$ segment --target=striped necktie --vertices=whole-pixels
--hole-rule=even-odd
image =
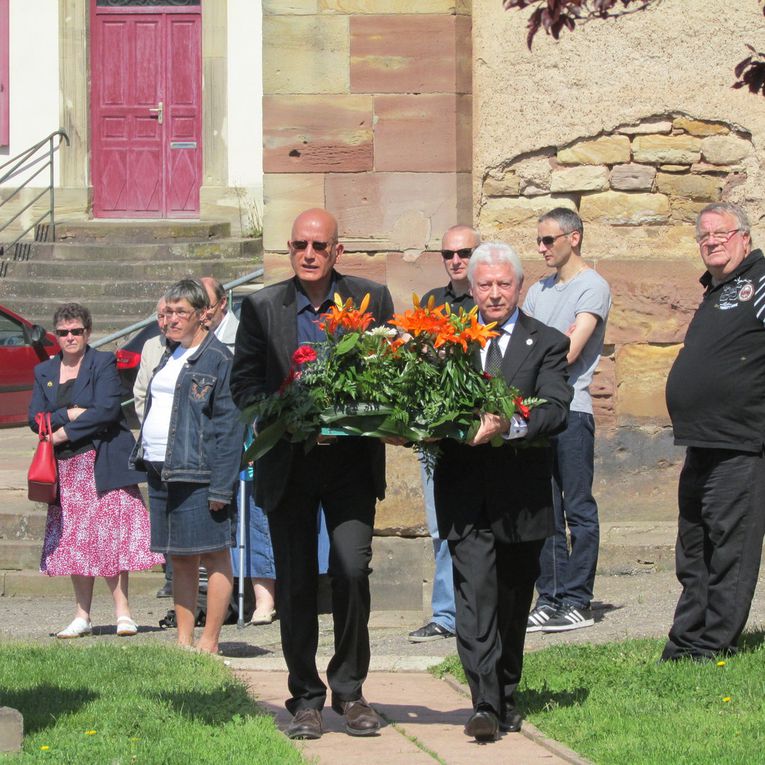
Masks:
[[[489,347],[486,355],[485,364],[485,372],[494,377],[500,375],[503,356],[500,348],[499,341],[501,334],[491,339]]]

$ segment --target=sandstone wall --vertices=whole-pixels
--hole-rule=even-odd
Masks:
[[[614,21],[589,23],[557,42],[540,35],[530,53],[526,47],[527,11],[504,13],[498,0],[475,3],[465,0],[264,0],[264,160],[266,268],[269,281],[287,277],[286,241],[293,216],[310,205],[325,206],[338,215],[347,252],[342,269],[387,282],[400,309],[412,291],[420,293],[445,279],[437,245],[444,230],[453,223],[474,221],[486,238],[500,238],[515,244],[525,261],[528,285],[546,272],[534,245],[536,217],[557,204],[577,208],[585,221],[585,258],[611,283],[614,301],[603,358],[593,386],[596,409],[599,500],[602,508],[627,503],[650,512],[658,483],[674,483],[680,451],[671,446],[663,384],[700,296],[700,263],[693,236],[694,215],[706,202],[723,199],[741,202],[752,216],[755,244],[765,230],[765,182],[762,166],[765,132],[765,100],[731,88],[734,65],[746,55],[745,41],[765,50],[765,20],[757,3],[731,3],[727,0],[665,0],[649,10]],[[409,533],[422,527],[418,467],[408,451],[390,448],[389,495],[378,511],[378,533]]]
[[[765,232],[765,99],[731,87],[735,64],[747,55],[746,42],[761,50],[765,44],[765,20],[757,3],[730,3],[725,0],[665,0],[648,10],[607,22],[594,21],[564,34],[559,42],[538,34],[531,52],[526,47],[527,12],[503,12],[500,3],[474,3],[474,108],[473,171],[475,218],[484,236],[503,239],[516,245],[529,266],[527,284],[543,271],[535,247],[536,216],[558,204],[578,210],[585,222],[584,256],[611,283],[614,301],[604,355],[594,389],[599,430],[598,449],[602,470],[612,478],[625,468],[645,473],[648,487],[653,469],[681,459],[681,451],[672,449],[663,392],[667,374],[701,294],[697,279],[703,271],[693,236],[695,215],[708,202],[723,199],[743,204],[752,219],[755,245],[762,245]]]

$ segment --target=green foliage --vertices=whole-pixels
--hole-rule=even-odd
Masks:
[[[254,703],[243,686],[222,663],[213,658],[160,646],[102,646],[81,648],[58,644],[43,648],[14,645],[0,646],[0,703],[18,709],[24,716],[25,736],[22,754],[2,760],[9,763],[47,762],[56,763],[161,763],[165,765],[183,765],[211,763],[238,763],[260,765],[302,762],[300,755],[275,727],[272,718]]]
[[[760,631],[746,636],[742,652],[719,663],[685,661],[657,664],[664,640],[636,640],[604,645],[559,646],[527,654],[517,701],[525,717],[552,738],[563,743],[598,765],[710,765],[760,765],[765,749],[765,634]],[[465,683],[464,673],[456,657],[449,658],[433,671],[439,676],[448,673]]]

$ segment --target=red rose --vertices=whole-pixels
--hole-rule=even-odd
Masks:
[[[304,345],[297,348],[292,357],[293,364],[300,365],[314,361],[318,358],[315,350],[310,346]]]
[[[530,408],[523,403],[523,398],[517,397],[514,402],[517,410],[524,418],[524,419],[528,419],[530,412]]]

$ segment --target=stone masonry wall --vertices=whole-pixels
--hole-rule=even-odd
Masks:
[[[338,215],[345,252],[343,270],[385,281],[387,253],[415,256],[457,219],[471,216],[471,22],[465,1],[439,0],[264,0],[264,241],[267,281],[281,280],[290,272],[284,253],[294,215],[311,206],[325,207]]]

